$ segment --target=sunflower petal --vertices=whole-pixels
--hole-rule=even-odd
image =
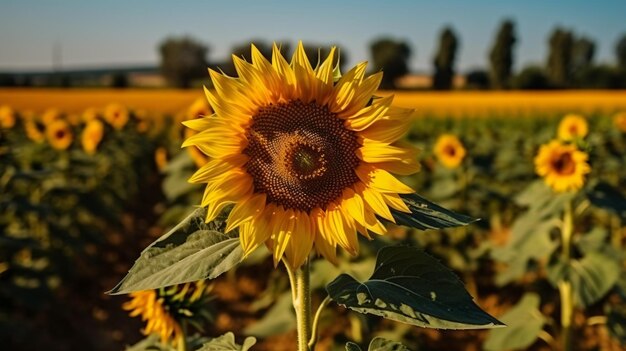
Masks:
[[[369,164],[362,164],[357,168],[356,173],[359,178],[366,186],[383,193],[392,193],[407,194],[415,192],[412,189],[401,182],[392,175],[386,171]]]
[[[258,217],[264,211],[266,202],[266,195],[261,193],[253,195],[249,198],[240,200],[233,208],[229,215],[225,232],[228,232],[244,223],[251,221]]]

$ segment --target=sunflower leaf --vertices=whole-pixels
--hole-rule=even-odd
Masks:
[[[195,211],[167,233],[153,243],[144,250],[126,276],[108,294],[122,294],[135,291],[152,289],[204,279],[212,279],[227,271],[242,261],[243,255],[238,236],[232,233],[226,234],[220,231],[223,226],[221,219],[208,223],[203,222],[207,211],[201,207]]]
[[[357,312],[381,316],[389,319],[423,327],[446,329],[471,329],[501,327],[502,323],[479,308],[465,289],[462,283],[454,273],[420,249],[406,246],[384,247],[379,251],[375,270],[370,279],[362,283],[347,274],[342,274],[325,287],[330,297],[337,303]]]
[[[502,320],[507,323],[508,328],[490,330],[484,345],[484,349],[490,351],[494,351],[516,349],[525,349],[531,346],[537,338],[547,320],[539,310],[540,304],[540,296],[534,293],[527,293],[522,298],[514,307],[501,316]]]
[[[408,194],[404,195],[400,195],[412,213],[407,213],[393,209],[391,209],[391,213],[397,224],[400,224],[422,230],[431,229],[438,229],[450,227],[464,226],[478,220],[471,217],[453,212],[427,200],[416,194]]]
[[[256,342],[256,338],[252,337],[247,337],[244,341],[243,345],[240,345],[235,342],[235,338],[233,332],[228,332],[228,333],[210,340],[210,341],[203,344],[197,351],[248,351]]]

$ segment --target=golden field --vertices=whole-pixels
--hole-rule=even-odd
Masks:
[[[477,91],[433,92],[380,91],[380,95],[396,94],[395,105],[416,109],[420,115],[439,116],[488,117],[493,116],[521,116],[571,113],[576,112],[587,114],[598,113],[607,114],[626,109],[626,91],[599,91],[572,90],[568,91],[481,92]],[[53,107],[69,113],[80,112],[89,107],[97,107],[106,105],[113,101],[131,108],[164,114],[174,114],[184,109],[203,93],[201,89],[183,90],[145,90],[133,89],[123,90],[101,89],[0,89],[0,105],[7,104],[18,110],[29,110],[40,112]]]

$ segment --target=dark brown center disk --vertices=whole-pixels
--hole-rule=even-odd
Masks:
[[[556,172],[562,175],[568,175],[573,174],[576,168],[576,165],[570,153],[564,153],[552,160],[552,165]]]
[[[360,162],[355,152],[360,146],[355,132],[346,129],[342,120],[329,111],[327,107],[297,100],[261,108],[253,118],[246,134],[248,145],[243,152],[250,157],[245,167],[253,179],[255,192],[267,194],[267,201],[284,207],[308,212],[315,207],[324,208],[330,202],[340,197],[344,189],[354,184],[358,179],[354,171]]]

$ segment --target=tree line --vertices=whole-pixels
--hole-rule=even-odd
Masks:
[[[471,70],[464,75],[464,89],[626,89],[626,32],[622,35],[614,46],[615,64],[599,64],[595,62],[596,43],[586,36],[580,36],[570,29],[559,27],[554,28],[547,38],[548,54],[543,64],[533,64],[514,71],[516,45],[518,41],[514,22],[508,18],[499,25],[486,56],[487,68]],[[183,88],[210,83],[206,70],[207,66],[235,77],[236,70],[230,56],[219,63],[207,60],[210,49],[205,43],[188,36],[167,38],[158,45],[160,60],[158,71],[167,81],[170,86]],[[411,73],[408,62],[414,52],[406,41],[388,37],[374,39],[370,44],[371,70],[385,72],[381,85],[382,89],[402,89],[401,78]],[[438,44],[432,59],[430,86],[422,87],[437,90],[448,90],[456,88],[454,79],[459,76],[455,65],[461,45],[459,37],[451,26],[445,26],[439,34]],[[62,73],[54,73],[43,76],[43,85],[64,86],[82,86],[84,82],[94,81],[94,77],[100,77],[102,73],[69,76]],[[328,54],[330,46],[313,43],[304,43],[308,58],[314,65]],[[107,86],[122,88],[129,85],[128,72],[111,71],[106,78]],[[251,61],[250,41],[233,46],[231,51],[235,56]],[[263,40],[251,40],[266,58],[271,59],[272,44]],[[25,85],[16,83],[15,75],[0,74],[0,86]],[[289,58],[294,47],[289,43],[279,43],[281,52]],[[338,45],[341,66],[346,62],[347,51]]]
[[[500,24],[487,55],[488,68],[469,71],[465,76],[465,89],[575,89],[579,88],[602,89],[613,89],[626,88],[626,32],[615,45],[615,65],[595,63],[596,45],[593,40],[585,36],[579,36],[570,29],[556,27],[548,37],[548,55],[543,65],[537,64],[527,66],[516,72],[513,69],[515,61],[515,50],[518,40],[514,21],[507,19]],[[189,87],[194,79],[206,77],[206,66],[219,69],[230,75],[236,75],[236,71],[229,57],[225,62],[211,63],[206,60],[208,47],[202,43],[189,37],[177,38],[167,38],[160,46],[161,60],[161,71],[171,84],[178,87]],[[392,38],[378,38],[370,43],[370,52],[373,71],[383,70],[385,74],[380,87],[387,89],[399,89],[398,79],[410,73],[408,62],[413,52],[409,44],[405,41]],[[460,39],[452,27],[447,26],[440,32],[438,45],[432,60],[431,88],[437,90],[448,90],[454,88],[454,79],[457,75],[456,62],[460,47]],[[305,43],[308,58],[314,63],[327,54],[330,46]],[[249,43],[233,46],[232,53],[249,61],[251,57]],[[271,45],[263,40],[252,40],[266,58],[271,58]],[[285,54],[289,54],[293,47],[288,43],[283,43],[280,50]],[[342,62],[346,61],[346,51],[340,47]]]

